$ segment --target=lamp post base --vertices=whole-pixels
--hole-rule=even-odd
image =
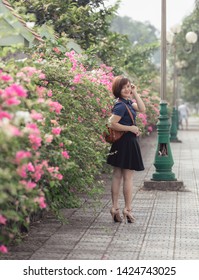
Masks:
[[[147,190],[154,190],[171,191],[184,191],[185,187],[183,183],[183,181],[158,181],[151,180],[147,181],[144,181],[144,183],[143,188]]]
[[[175,139],[170,139],[170,142],[175,143],[182,143],[182,141],[177,138]]]

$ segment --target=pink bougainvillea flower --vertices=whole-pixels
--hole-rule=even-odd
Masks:
[[[63,175],[59,173],[59,174],[56,175],[56,177],[58,180],[62,180],[63,179]]]
[[[37,101],[38,105],[40,103],[44,103],[45,101],[45,99],[43,98],[38,98]]]
[[[4,111],[0,111],[0,120],[2,120],[4,118],[11,119],[12,117],[8,112]]]
[[[15,156],[15,162],[18,164],[25,158],[31,157],[32,156],[31,152],[22,150],[21,150],[17,152]]]
[[[26,168],[26,164],[23,165],[17,168],[17,174],[22,178],[27,178],[27,172],[26,174],[27,169]]]
[[[36,183],[29,180],[29,181],[28,181],[23,180],[19,182],[26,187],[28,189],[32,189],[36,187]]]
[[[53,168],[55,167],[48,167],[47,170],[49,173],[53,173],[55,169]]]
[[[49,90],[47,93],[48,98],[49,97],[52,97],[52,90]]]
[[[42,166],[43,167],[48,168],[48,160],[43,160],[41,164]]]
[[[43,168],[43,164],[37,164],[35,167],[35,172],[30,176],[35,180],[33,181],[38,182],[41,178],[44,173]]]
[[[82,74],[79,74],[75,75],[75,76],[73,80],[73,83],[77,83],[75,84],[80,83],[82,76]]]
[[[26,123],[26,128],[30,130],[31,132],[31,133],[35,134],[40,135],[40,129],[39,131],[38,127],[36,123],[28,123],[27,125]]]
[[[148,132],[152,132],[153,130],[152,126],[148,126]]]
[[[13,136],[17,136],[21,137],[23,134],[17,127],[10,125],[9,129],[10,127],[10,131]]]
[[[32,110],[30,115],[32,119],[37,120],[42,120],[43,119],[43,115],[42,114],[37,112],[34,110]]]
[[[4,94],[4,99],[7,99],[13,97],[27,97],[27,91],[20,85],[16,84],[12,84],[12,85],[6,88],[5,87]]]
[[[59,180],[62,180],[63,179],[63,175],[59,173],[55,173],[51,174],[53,177]]]
[[[41,146],[42,138],[37,136],[38,135],[32,134],[30,134],[28,138],[29,138],[30,144],[31,144],[33,149],[36,150]]]
[[[143,125],[147,125],[147,115],[143,113],[139,113],[138,116],[138,118],[140,118],[143,124]]]
[[[47,134],[43,137],[45,137],[45,142],[47,143],[51,143],[53,140],[53,135]]]
[[[0,213],[0,224],[6,225],[6,223],[7,219],[2,215]]]
[[[9,106],[19,105],[21,103],[20,99],[19,101],[16,97],[12,97],[7,99],[6,98],[5,103],[8,107]]]
[[[8,81],[12,80],[12,77],[9,75],[3,74],[5,75],[0,75],[0,79],[7,82]]]
[[[36,183],[31,181],[28,181],[26,185],[26,186],[28,189],[32,189],[36,187]]]
[[[52,128],[52,133],[55,135],[60,135],[62,129],[59,127],[55,128]]]
[[[66,150],[62,152],[62,156],[67,159],[71,158],[70,157],[67,151]]]
[[[26,74],[27,72],[27,75],[31,77],[33,75],[37,73],[39,71],[37,69],[33,67],[28,66],[21,69],[21,70],[25,72]]]
[[[41,196],[34,199],[34,201],[38,203],[39,203],[39,205],[41,209],[46,208],[47,204],[45,202],[45,197],[43,196]]]
[[[49,103],[50,111],[54,111],[58,114],[62,113],[61,112],[61,110],[63,107],[59,102],[55,102],[51,101]]]
[[[27,90],[26,90],[20,85],[16,84],[12,84],[11,87],[14,92],[15,90],[15,94],[16,93],[18,97],[27,97]]]
[[[8,250],[6,246],[4,245],[0,245],[0,252],[3,253],[8,253]]]
[[[16,75],[16,77],[25,79],[26,77],[25,73],[21,72],[18,72]]]
[[[45,202],[45,198],[44,197],[40,197],[39,200],[40,209],[41,208],[46,208],[47,204]]]
[[[58,54],[61,53],[61,52],[58,47],[54,47],[53,50],[55,52]]]
[[[30,161],[27,165],[27,170],[30,172],[34,172],[35,170],[35,168],[31,162]]]
[[[39,76],[40,79],[45,79],[46,77],[47,76],[43,73],[39,74]]]
[[[39,97],[41,98],[44,97],[45,94],[44,94],[46,90],[46,88],[41,86],[37,86],[36,89],[37,92]]]

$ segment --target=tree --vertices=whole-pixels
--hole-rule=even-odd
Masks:
[[[152,53],[158,48],[157,44],[136,47],[132,44],[133,36],[129,39],[128,35],[121,34],[110,29],[111,24],[119,4],[109,7],[105,7],[103,0],[77,1],[68,0],[66,1],[58,0],[54,1],[50,0],[34,0],[36,1],[11,0],[17,10],[30,19],[30,15],[34,15],[37,26],[47,23],[52,25],[57,33],[62,37],[66,36],[69,38],[73,38],[85,51],[88,56],[87,62],[85,63],[91,67],[99,61],[99,60],[107,65],[112,67],[114,74],[120,74],[126,71],[135,78],[135,71],[137,71],[136,80],[145,81],[150,80],[155,75],[154,68],[150,62]],[[151,25],[137,24],[143,31],[138,43],[143,44],[150,41],[149,38],[156,38],[154,34],[155,30]],[[132,31],[136,32],[136,28],[132,28],[129,33]],[[145,36],[149,39],[144,40]],[[139,71],[137,67],[141,67]]]
[[[195,31],[198,35],[199,25],[199,10],[197,4],[194,11],[188,16],[184,19],[182,26],[181,32],[176,36],[177,44],[177,56],[179,61],[186,61],[186,67],[181,69],[181,74],[184,87],[183,99],[194,104],[199,103],[199,96],[198,92],[199,84],[199,59],[198,55],[199,49],[199,40],[195,44],[189,45],[191,44],[186,43],[185,37],[188,31]]]
[[[97,44],[106,36],[109,31],[109,27],[111,23],[112,17],[118,5],[108,8],[106,8],[103,3],[103,0],[91,0],[83,1],[65,0],[67,1],[58,0],[54,1],[50,0],[37,0],[33,1],[25,0],[11,0],[11,2],[20,14],[24,14],[31,19],[33,14],[37,25],[40,26],[46,23],[52,25],[57,33],[60,35],[64,33],[70,38],[75,39],[77,43],[79,43],[83,49],[87,49],[93,44]]]
[[[131,43],[136,44],[134,43],[146,44],[155,42],[158,40],[157,35],[158,35],[158,31],[154,26],[149,23],[148,22],[144,23],[137,21],[134,20],[129,17],[126,16],[122,17],[116,16],[113,20],[113,21],[111,25],[111,30],[115,32],[117,32],[121,34],[127,35]]]

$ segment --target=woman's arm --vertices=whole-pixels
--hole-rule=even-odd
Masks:
[[[126,132],[130,131],[137,135],[139,132],[139,131],[138,127],[134,125],[130,126],[120,124],[119,122],[121,118],[121,116],[115,115],[113,114],[109,119],[108,125],[113,129],[114,129],[118,131],[126,131]]]
[[[135,110],[142,113],[145,113],[146,109],[145,105],[140,96],[137,92],[136,86],[134,85],[132,85],[131,98],[131,99],[135,99],[136,101],[137,102],[132,104],[134,105],[132,105]]]

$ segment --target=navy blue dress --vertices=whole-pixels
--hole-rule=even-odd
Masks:
[[[128,169],[133,170],[140,171],[144,170],[144,167],[141,153],[139,144],[137,140],[137,136],[133,133],[129,131],[124,134],[119,140],[112,144],[112,145],[107,158],[107,163],[115,167],[118,167],[122,169]],[[121,116],[121,120],[118,122],[121,124],[131,126],[129,125],[133,125],[133,123],[125,104],[127,104],[133,115],[134,119],[134,124],[136,124],[136,112],[133,108],[132,105],[132,101],[123,99],[124,98],[120,98],[120,101],[117,101],[114,106],[112,112],[115,115]]]

